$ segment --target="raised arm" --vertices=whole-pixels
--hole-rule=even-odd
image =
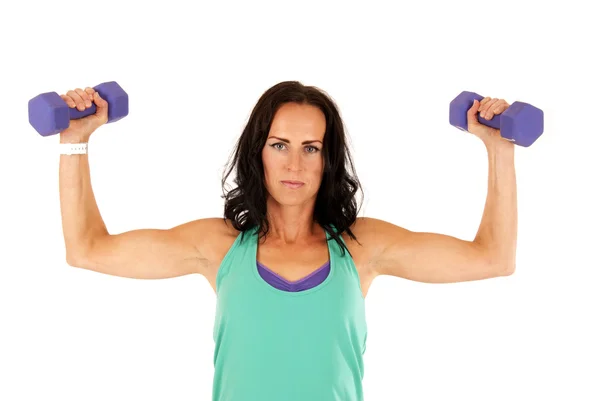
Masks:
[[[174,277],[192,273],[201,273],[206,261],[203,250],[208,244],[208,239],[224,223],[222,219],[214,218],[197,220],[168,229],[142,229],[116,234],[109,234],[98,208],[91,185],[89,161],[86,153],[85,154],[60,155],[59,178],[60,204],[67,263],[72,266],[79,267],[107,274],[133,278],[150,279]],[[93,89],[68,91],[62,98],[71,107],[79,106],[80,110],[91,107],[91,100],[97,104],[97,113],[72,122],[68,129],[60,133],[60,143],[78,143],[87,142],[94,131],[106,122],[107,103],[96,95]]]
[[[469,131],[483,140],[488,152],[488,191],[481,223],[477,232],[472,240],[463,240],[447,235],[423,232],[414,232],[381,220],[368,218],[357,221],[356,230],[365,240],[368,251],[369,264],[376,275],[387,275],[400,277],[416,281],[434,283],[447,283],[477,280],[510,275],[515,271],[517,236],[517,196],[514,157],[514,144],[501,138],[498,131],[478,123],[475,117],[477,112],[489,120],[495,114],[500,114],[509,107],[504,100],[485,98],[480,105],[477,101],[469,111]]]
[[[69,265],[115,276],[142,279],[158,279],[175,277],[197,273],[206,276],[207,259],[203,250],[211,245],[208,238],[218,230],[217,225],[224,225],[223,220],[216,218],[195,220],[169,229],[142,229],[129,231],[118,234],[104,234],[86,239],[79,248],[73,248],[72,254],[67,261]]]

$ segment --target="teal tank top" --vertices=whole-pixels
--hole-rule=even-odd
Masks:
[[[212,401],[363,401],[362,381],[364,376],[363,356],[366,350],[367,330],[364,300],[356,267],[347,249],[343,257],[339,245],[327,233],[330,267],[329,275],[317,286],[298,292],[288,292],[276,288],[262,278],[257,269],[258,226],[247,231],[243,239],[240,233],[222,261],[216,276],[216,291],[217,297],[213,336],[215,343]]]

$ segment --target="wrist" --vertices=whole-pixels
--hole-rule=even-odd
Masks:
[[[90,136],[66,136],[60,135],[60,144],[73,144],[84,143],[88,143],[89,141]]]
[[[88,143],[61,143],[58,145],[59,153],[62,155],[74,155],[78,154],[80,155],[84,155],[88,153]]]
[[[492,153],[498,155],[505,155],[509,156],[514,155],[515,147],[514,143],[505,139],[494,138],[494,140],[484,141],[484,144],[488,152],[488,153]]]

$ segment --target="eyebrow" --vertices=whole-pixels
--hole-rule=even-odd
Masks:
[[[308,144],[316,142],[320,142],[321,144],[323,143],[319,140],[307,140],[309,141],[303,141],[301,145]],[[286,143],[290,143],[291,142],[287,139],[282,138],[274,136],[272,136],[268,138],[275,138],[280,140]]]

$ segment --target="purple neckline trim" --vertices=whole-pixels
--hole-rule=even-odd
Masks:
[[[324,281],[330,273],[330,263],[329,261],[321,267],[307,276],[297,281],[289,281],[278,274],[274,272],[264,265],[257,261],[257,268],[260,275],[268,284],[278,289],[291,292],[297,292],[306,290],[315,287]]]
[[[307,276],[296,281],[289,281],[267,267],[261,263],[257,261],[257,264],[262,268],[266,270],[270,273],[278,277],[282,280],[289,284],[298,284],[302,282],[307,280],[316,275],[326,268],[328,267],[330,262],[327,262],[321,267]]]

